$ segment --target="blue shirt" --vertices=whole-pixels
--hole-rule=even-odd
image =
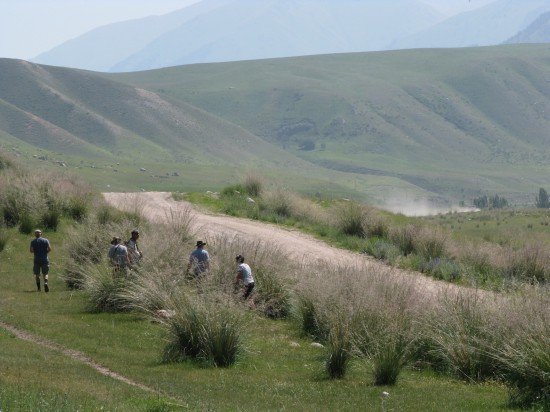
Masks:
[[[34,253],[34,260],[37,262],[48,262],[48,249],[50,246],[49,241],[45,238],[40,237],[35,239],[31,241],[30,247],[31,247]]]
[[[196,265],[195,271],[198,272],[202,272],[206,271],[207,267],[208,267],[209,255],[207,251],[201,248],[198,248],[191,253],[189,262]]]

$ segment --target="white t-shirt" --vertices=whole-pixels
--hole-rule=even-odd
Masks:
[[[249,265],[245,263],[240,263],[238,267],[237,272],[241,274],[244,286],[254,282],[251,269]]]

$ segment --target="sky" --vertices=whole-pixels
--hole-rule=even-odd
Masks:
[[[28,60],[61,44],[66,41],[79,36],[97,27],[112,23],[153,15],[161,15],[187,6],[201,0],[0,0],[0,57],[15,58]],[[421,0],[432,5],[440,11],[449,15],[483,6],[496,0]],[[390,0],[379,0],[385,2]]]

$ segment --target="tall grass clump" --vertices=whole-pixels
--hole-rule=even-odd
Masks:
[[[262,194],[264,183],[261,178],[254,174],[248,174],[245,178],[243,185],[245,190],[248,195],[254,197],[258,197]]]
[[[363,237],[367,235],[365,213],[363,207],[359,204],[355,202],[345,202],[338,210],[337,220],[336,225],[338,230],[343,234],[352,236]]]
[[[427,319],[430,323],[429,327],[431,343],[431,352],[430,357],[442,368],[452,375],[468,381],[479,382],[496,377],[496,365],[489,353],[494,348],[498,346],[498,342],[492,332],[493,325],[491,320],[494,316],[491,306],[484,303],[475,291],[466,291],[456,294],[444,295],[432,317]]]
[[[353,345],[358,357],[364,360],[370,367],[375,385],[395,385],[402,370],[409,362],[411,349],[415,340],[414,319],[418,318],[418,301],[417,289],[413,283],[403,282],[396,279],[386,278],[384,272],[371,275],[371,286],[360,308],[353,313]]]
[[[550,411],[550,310],[550,294],[548,288],[529,288],[510,298],[505,311],[499,311],[496,317],[492,331],[501,344],[492,348],[490,355],[495,364],[499,365],[499,378],[508,386],[510,393],[510,405],[527,408],[532,407],[546,411]]]
[[[507,264],[504,270],[504,275],[508,278],[515,279],[532,284],[543,283],[550,280],[550,255],[547,250],[547,246],[539,243],[529,243],[517,250],[510,251],[508,255]]]
[[[209,277],[201,286],[219,291],[233,296],[236,301],[241,301],[241,289],[235,285],[236,270],[237,266],[234,258],[238,255],[244,255],[246,263],[250,264],[255,282],[255,287],[250,298],[253,302],[257,311],[270,318],[284,318],[289,315],[291,306],[291,283],[289,274],[294,270],[288,262],[288,258],[277,245],[260,241],[252,241],[238,237],[218,236],[209,241],[209,249],[212,259]]]
[[[414,252],[415,252],[415,237],[418,230],[417,225],[407,224],[403,226],[396,226],[392,227],[389,231],[389,236],[390,241],[396,245],[400,250],[403,255],[406,256]]]
[[[126,312],[129,308],[129,304],[125,297],[124,292],[127,286],[128,280],[130,273],[124,270],[114,273],[111,267],[106,264],[88,264],[82,271],[83,277],[82,281],[82,286],[87,296],[87,310],[93,313],[106,312],[114,313],[119,312]]]
[[[219,367],[228,367],[235,363],[238,357],[243,351],[242,311],[234,308],[230,301],[214,298],[210,295],[205,295],[192,298],[181,294],[171,305],[174,311],[173,315],[163,320],[162,324],[166,329],[168,342],[163,351],[163,362],[179,362],[187,360],[193,360]]]
[[[328,338],[327,357],[325,361],[325,366],[328,376],[332,379],[340,379],[344,377],[348,369],[352,355],[351,328],[349,324],[349,317],[341,314],[333,314],[329,328]]]

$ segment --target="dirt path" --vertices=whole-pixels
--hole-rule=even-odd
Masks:
[[[241,236],[250,240],[259,240],[275,244],[291,259],[298,263],[304,264],[323,263],[337,266],[345,266],[384,270],[388,275],[409,280],[413,278],[419,289],[428,294],[436,294],[442,291],[457,289],[457,287],[448,283],[435,280],[417,273],[393,268],[369,256],[333,247],[322,241],[298,231],[267,223],[222,215],[205,213],[196,209],[187,202],[173,200],[169,192],[140,192],[136,193],[104,193],[104,197],[108,203],[120,209],[136,208],[149,219],[160,221],[164,220],[169,212],[180,212],[193,207],[194,223],[194,229],[199,236],[206,239],[221,234],[232,236]]]
[[[137,387],[145,391],[155,393],[159,391],[155,389],[131,380],[101,365],[83,353],[79,351],[67,348],[61,345],[41,337],[32,334],[17,328],[0,320],[0,328],[7,330],[18,338],[61,353],[77,361],[84,363],[102,374],[109,377],[125,383],[129,385]]]

